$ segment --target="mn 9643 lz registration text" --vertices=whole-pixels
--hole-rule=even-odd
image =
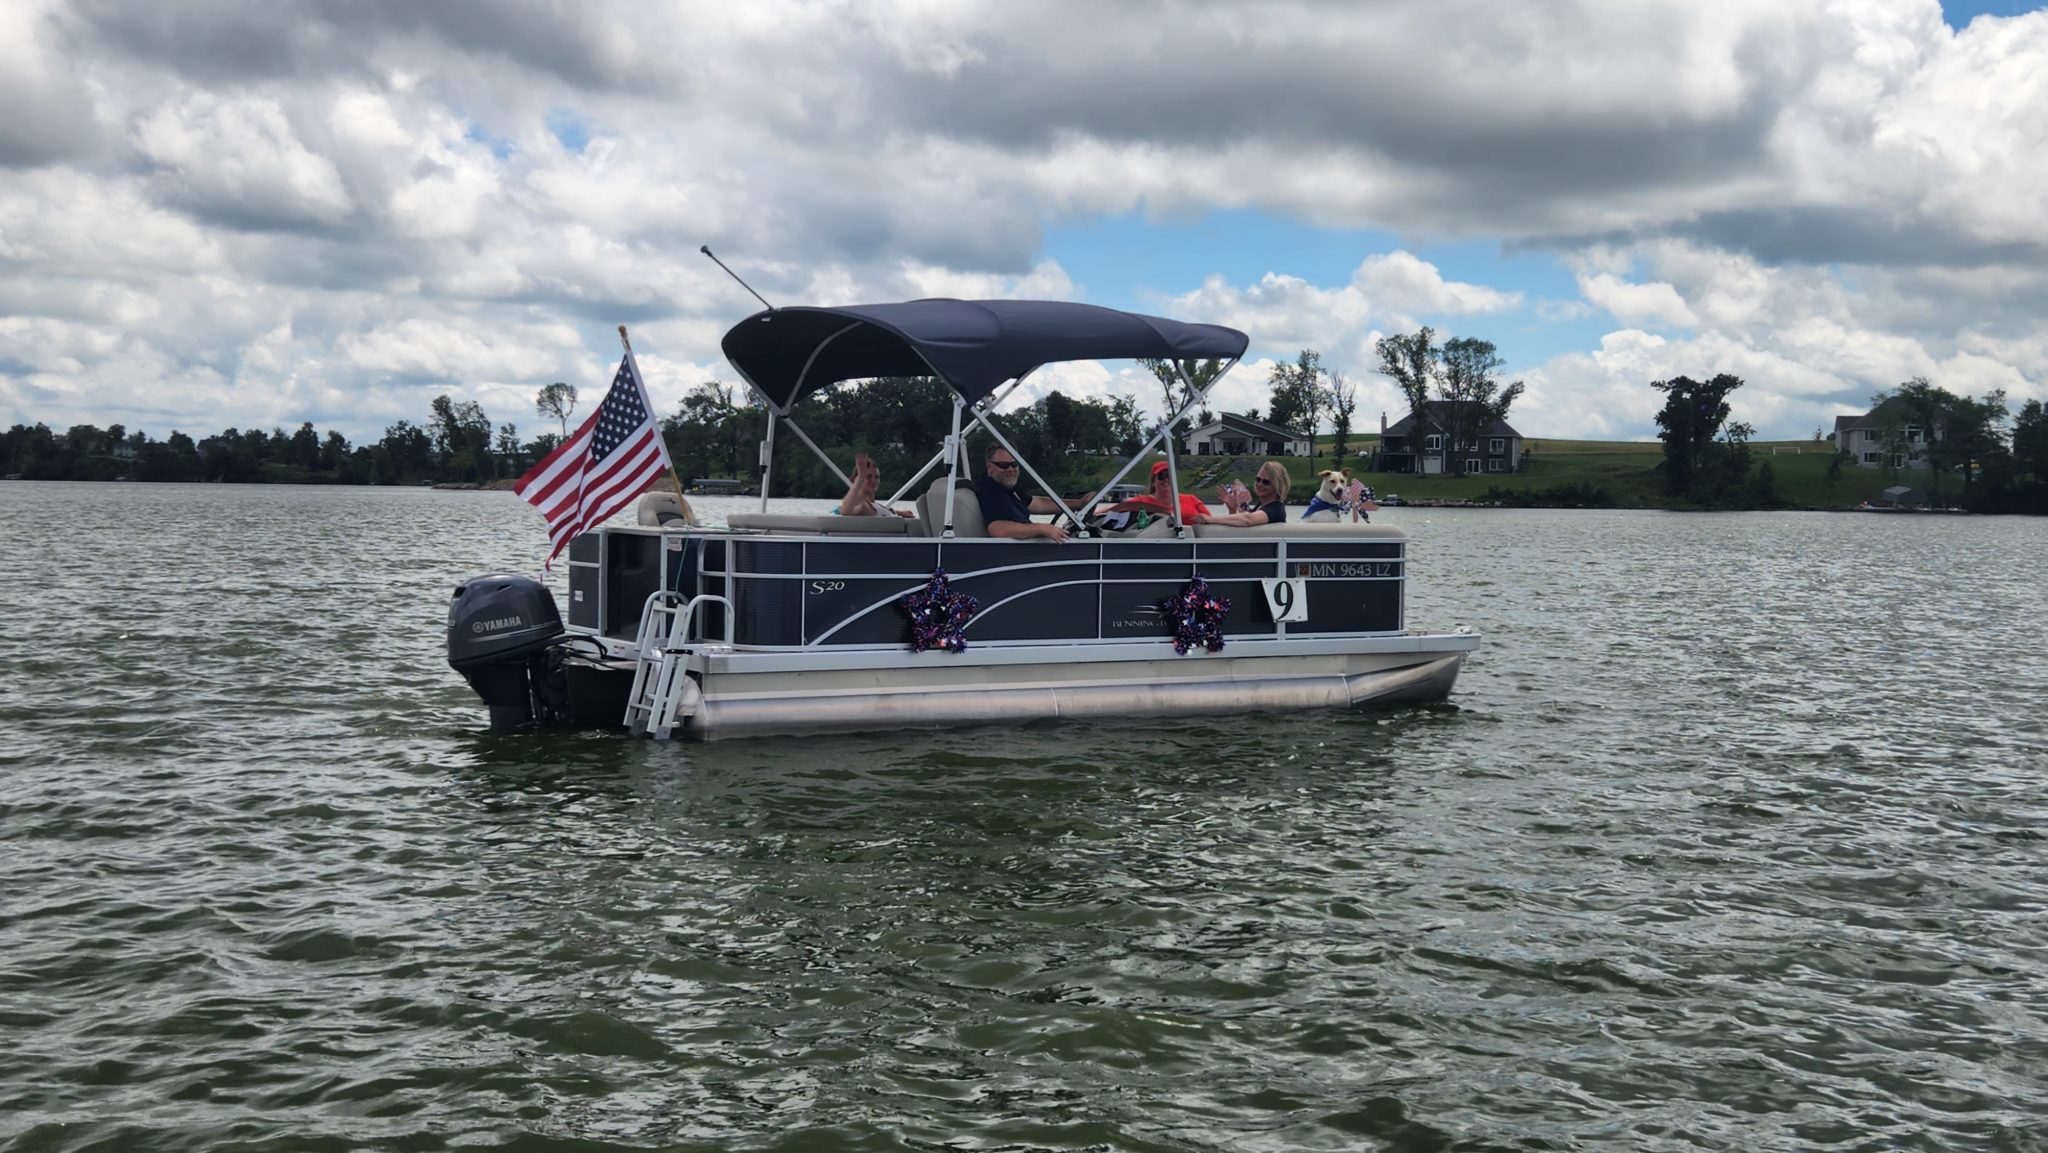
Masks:
[[[1367,561],[1363,562],[1305,562],[1297,565],[1297,575],[1315,578],[1397,578],[1400,574],[1400,561]]]

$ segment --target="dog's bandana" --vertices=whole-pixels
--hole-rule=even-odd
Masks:
[[[1332,504],[1324,500],[1319,493],[1311,497],[1304,514],[1304,518],[1311,516],[1322,510],[1334,510],[1341,516],[1348,514],[1351,506],[1347,504]]]

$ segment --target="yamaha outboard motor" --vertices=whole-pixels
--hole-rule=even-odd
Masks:
[[[548,721],[557,710],[559,694],[550,684],[550,649],[565,634],[554,599],[544,584],[529,578],[509,575],[484,575],[466,579],[456,587],[450,604],[447,641],[449,665],[466,678],[488,707],[492,731],[508,731],[533,725],[537,716]]]

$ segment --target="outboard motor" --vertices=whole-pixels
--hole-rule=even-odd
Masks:
[[[466,678],[488,707],[492,732],[509,731],[534,725],[537,711],[547,720],[556,709],[550,684],[550,650],[565,633],[551,592],[537,580],[513,575],[485,575],[468,578],[456,586],[449,609],[447,646],[449,665]]]

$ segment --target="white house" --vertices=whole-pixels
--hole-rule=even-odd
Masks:
[[[1928,438],[1924,430],[1911,422],[1913,418],[1901,399],[1892,396],[1863,416],[1843,415],[1836,418],[1834,439],[1837,450],[1851,455],[1858,467],[1875,468],[1891,466],[1912,469],[1928,469],[1930,465],[1926,450]],[[1887,460],[1886,425],[1891,422],[1898,423],[1898,442],[1904,451],[1893,453],[1895,459]]]
[[[1191,453],[1199,455],[1311,456],[1313,443],[1311,434],[1251,419],[1240,414],[1226,412],[1210,423],[1189,430],[1184,437]]]

